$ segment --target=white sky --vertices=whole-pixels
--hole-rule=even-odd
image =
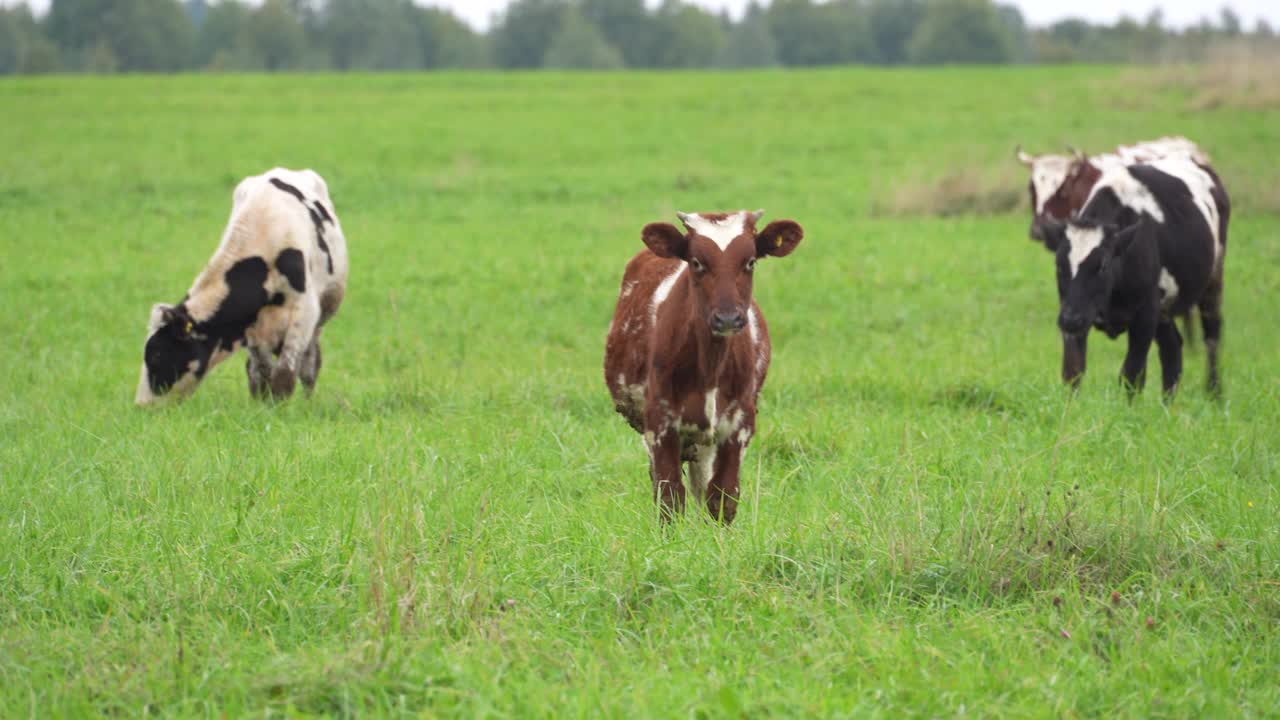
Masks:
[[[1280,0],[1125,0],[1069,0],[1000,0],[1019,6],[1030,25],[1042,26],[1067,17],[1081,17],[1095,21],[1113,22],[1123,15],[1142,21],[1153,8],[1162,8],[1166,26],[1183,27],[1193,24],[1207,16],[1216,22],[1221,7],[1225,4],[1233,8],[1242,19],[1245,29],[1252,29],[1258,18],[1265,18],[1275,27],[1280,28]],[[414,0],[419,3],[447,7],[478,29],[488,29],[494,14],[506,6],[509,0]],[[690,0],[697,4],[714,9],[727,8],[736,18],[749,0]],[[38,13],[46,10],[51,0],[26,0]],[[0,5],[14,5],[24,0],[0,0]],[[652,6],[659,4],[661,0],[645,0]]]
[[[1224,3],[1213,0],[1131,0],[1120,2],[1113,0],[1012,0],[1011,4],[1019,6],[1030,25],[1042,26],[1067,17],[1082,17],[1095,21],[1115,22],[1123,13],[1137,20],[1143,20],[1152,9],[1158,7],[1162,9],[1166,26],[1183,27],[1197,23],[1203,17],[1208,16],[1216,23],[1220,8],[1225,4],[1233,8],[1241,18],[1246,29],[1251,29],[1258,18],[1265,18],[1275,27],[1280,27],[1280,0],[1228,0]],[[421,3],[449,8],[479,29],[487,28],[493,15],[508,4],[508,0],[416,0]],[[690,0],[696,4],[715,9],[728,8],[734,17],[738,16],[749,0]],[[652,6],[660,4],[660,0],[646,0]]]

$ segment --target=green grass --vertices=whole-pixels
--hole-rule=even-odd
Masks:
[[[1280,213],[1255,198],[1276,197],[1279,110],[1188,110],[1189,90],[1159,89],[1122,100],[1128,71],[1089,68],[724,74],[339,76],[19,79],[0,82],[0,298],[0,714],[18,716],[459,715],[473,717],[993,716],[1274,717],[1280,707],[1280,393],[1274,356],[1280,339]],[[1206,397],[1202,345],[1189,352],[1182,394],[1167,408],[1154,387],[1130,405],[1116,382],[1124,344],[1094,337],[1085,385],[1074,398],[1061,387],[1052,259],[1026,239],[1026,210],[981,217],[881,217],[876,203],[960,168],[1023,186],[1011,147],[1107,146],[1177,131],[1207,146],[1238,202],[1227,256],[1223,404]],[[623,264],[640,247],[639,228],[682,211],[747,208],[802,222],[807,238],[793,256],[761,264],[756,291],[775,338],[737,524],[726,530],[692,515],[664,530],[656,524],[642,443],[613,411],[600,374],[603,343]],[[240,357],[217,369],[190,402],[149,412],[131,406],[149,305],[179,299],[218,242],[236,180],[275,165],[316,168],[329,180],[353,261],[347,301],[326,332],[325,365],[315,398],[266,407],[248,398]]]

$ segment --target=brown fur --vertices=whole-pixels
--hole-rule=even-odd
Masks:
[[[758,257],[788,255],[804,235],[801,227],[792,221],[775,221],[757,236],[753,222],[748,218],[743,232],[722,251],[713,241],[691,232],[682,235],[673,225],[655,223],[645,227],[642,236],[649,249],[643,250],[628,263],[607,341],[604,361],[605,379],[617,410],[637,432],[643,433],[650,456],[650,473],[655,497],[665,520],[683,509],[686,500],[680,465],[687,462],[694,492],[700,492],[695,474],[706,484],[704,500],[711,515],[729,524],[735,516],[739,493],[739,465],[746,445],[755,431],[756,402],[770,363],[770,341],[763,313],[751,298],[753,274],[748,268]],[[654,315],[654,291],[675,272],[681,273]],[[736,333],[725,335],[713,333],[713,323],[745,320]],[[714,417],[708,417],[708,392],[715,392]],[[703,218],[724,219],[724,215],[703,214]],[[752,338],[752,313],[756,332]]]

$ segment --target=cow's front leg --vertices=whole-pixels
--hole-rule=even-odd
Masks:
[[[1144,388],[1148,354],[1154,337],[1158,318],[1158,310],[1153,306],[1139,309],[1128,327],[1128,349],[1121,370],[1121,383],[1125,388],[1130,399]]]
[[[664,522],[669,522],[675,514],[683,512],[685,504],[685,489],[681,477],[681,445],[678,433],[674,428],[664,423],[664,426],[649,426],[655,429],[647,429],[644,435],[645,443],[649,453],[651,477],[655,502],[659,505],[660,519]]]
[[[288,398],[295,389],[299,370],[304,356],[312,344],[320,315],[319,301],[312,295],[304,295],[298,298],[283,340],[277,361],[272,373],[270,382],[272,395],[277,399]]]
[[[1165,400],[1171,400],[1175,394],[1182,370],[1183,360],[1182,354],[1183,340],[1173,319],[1169,318],[1161,318],[1156,330],[1156,341],[1158,348],[1162,371],[1162,383]]]
[[[717,450],[713,474],[706,493],[706,505],[711,516],[727,525],[732,523],[736,515],[740,494],[740,474],[742,461],[751,436],[750,431],[743,429],[724,442]]]
[[[1074,390],[1078,389],[1086,368],[1087,340],[1087,331],[1078,335],[1074,335],[1063,333],[1062,379]]]
[[[256,398],[265,398],[268,394],[270,381],[274,363],[270,351],[250,344],[247,348],[246,372],[250,394]]]

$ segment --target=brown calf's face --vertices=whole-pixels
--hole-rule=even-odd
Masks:
[[[711,332],[719,336],[731,336],[746,327],[752,300],[753,273],[757,259],[767,256],[783,257],[791,253],[803,237],[803,229],[791,220],[776,220],[757,233],[755,225],[764,211],[742,212],[733,213],[677,213],[688,232],[683,234],[670,223],[652,223],[643,228],[642,239],[648,248],[661,257],[682,259],[689,265],[694,317],[705,320]]]

